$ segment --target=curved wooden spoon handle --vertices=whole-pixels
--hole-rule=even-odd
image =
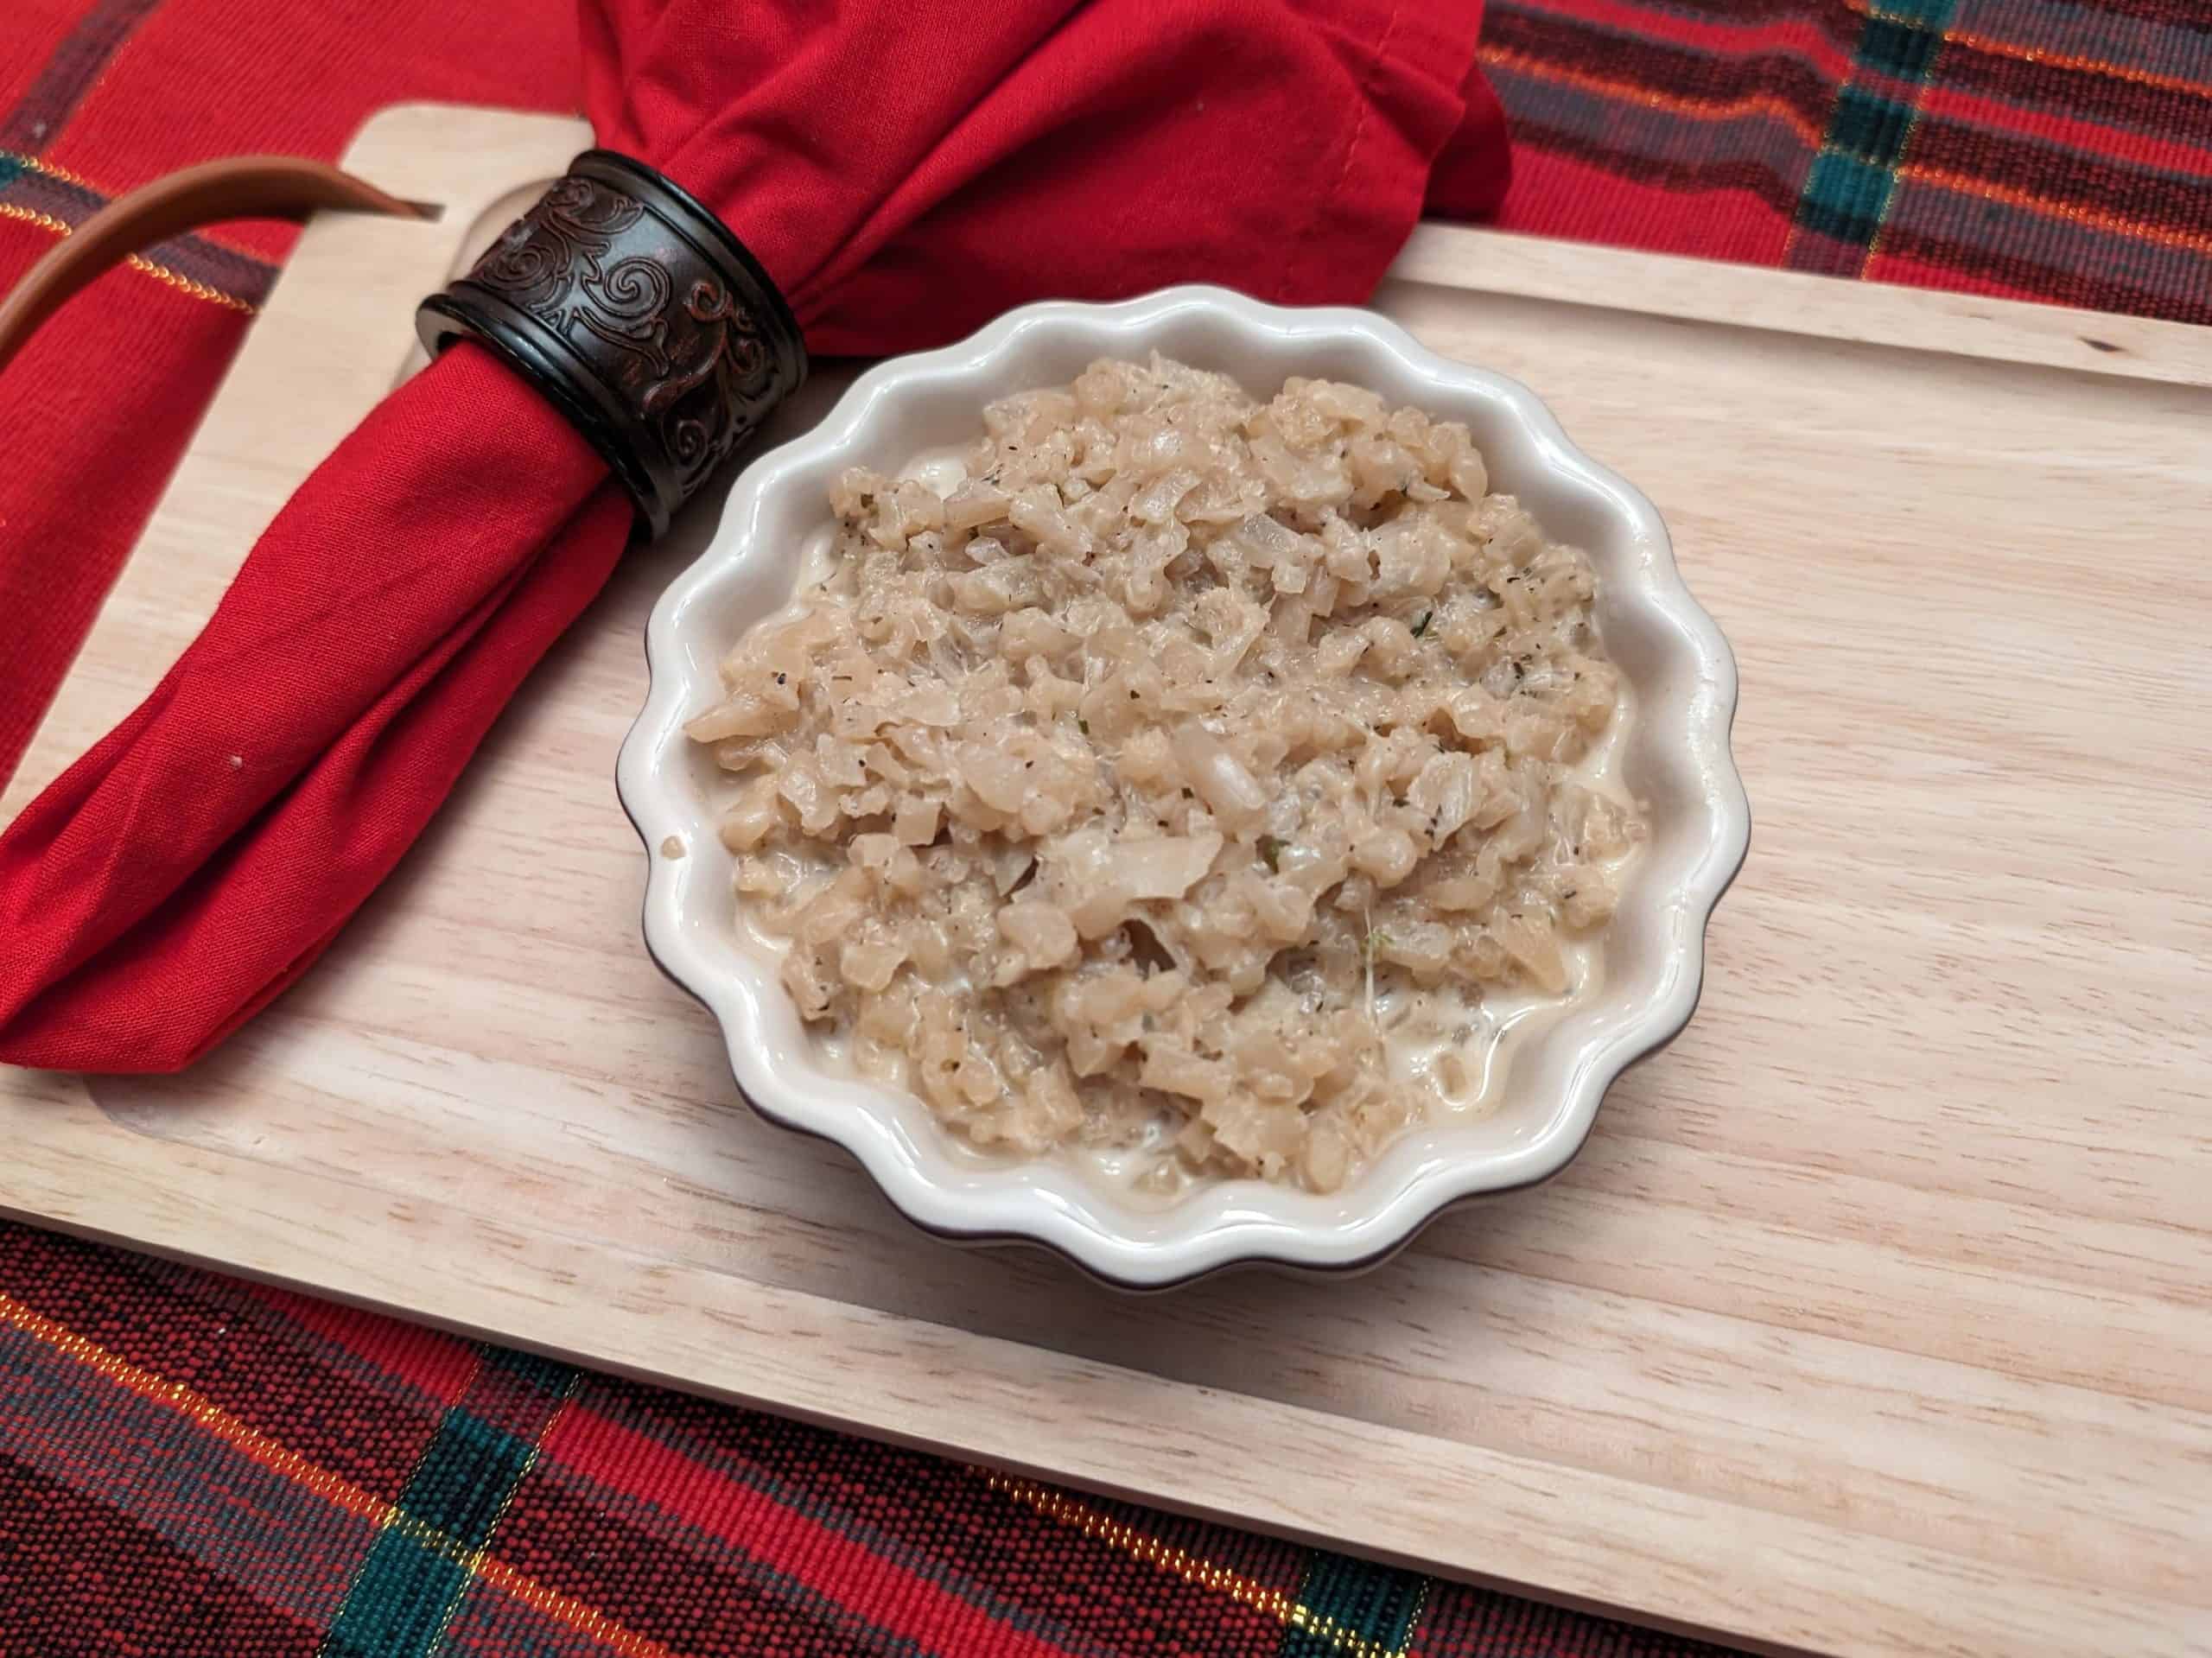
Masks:
[[[0,304],[0,370],[8,363],[41,322],[65,301],[126,257],[204,225],[245,217],[302,220],[317,210],[335,209],[421,218],[423,211],[328,164],[287,156],[251,156],[206,162],[170,174],[115,199],[48,251]]]

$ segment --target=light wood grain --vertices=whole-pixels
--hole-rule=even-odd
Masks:
[[[2202,332],[1448,231],[1423,231],[1377,302],[1437,348],[1519,375],[1667,513],[1687,577],[1732,636],[1744,673],[1737,749],[1758,817],[1751,861],[1714,925],[1707,1001],[1686,1037],[1612,1091],[1588,1151],[1551,1187],[1440,1223],[1400,1261],[1351,1284],[1237,1274],[1160,1299],[1119,1299],[1038,1255],[954,1251],[912,1234],[840,1154],[764,1127],[734,1103],[712,1027],[651,969],[636,940],[643,855],[612,796],[612,756],[643,695],[642,615],[707,526],[634,557],[519,701],[425,842],[315,974],[207,1065],[174,1080],[0,1074],[0,1209],[916,1445],[1769,1647],[1863,1653],[2212,1651],[2212,892],[2202,826],[2212,818],[2212,402]],[[381,117],[349,163],[391,190],[453,204],[437,226],[330,220],[311,228],[35,746],[12,804],[128,708],[196,626],[282,493],[404,367],[408,314],[493,204],[581,146],[570,123],[419,110]]]
[[[2212,330],[2178,323],[1930,289],[1846,282],[1804,272],[1770,270],[1746,283],[1740,267],[1432,223],[1419,227],[1393,268],[1397,279],[1587,306],[1607,307],[1696,323],[1722,321],[1738,327],[1869,345],[2204,387],[2212,385]]]

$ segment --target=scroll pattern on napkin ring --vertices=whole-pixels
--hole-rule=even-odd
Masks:
[[[674,512],[804,378],[808,364],[798,323],[764,269],[723,225],[680,187],[648,167],[608,150],[581,154],[565,175],[498,239],[467,275],[423,302],[416,316],[422,340],[434,354],[456,338],[471,338],[495,351],[554,403],[602,456],[634,499],[651,535],[663,533]]]

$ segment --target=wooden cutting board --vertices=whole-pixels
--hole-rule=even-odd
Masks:
[[[644,612],[711,527],[711,503],[670,543],[639,554],[535,678],[424,843],[309,978],[212,1060],[179,1079],[0,1074],[0,1209],[22,1217],[312,1289],[907,1444],[1759,1645],[1863,1653],[2212,1651],[2212,332],[1439,228],[1418,234],[1376,302],[1439,349],[1519,375],[1668,515],[1687,577],[1734,640],[1744,677],[1737,748],[1758,819],[1750,864],[1716,920],[1706,1005],[1683,1039],[1615,1089],[1587,1151],[1550,1187],[1440,1223],[1395,1264],[1353,1282],[1237,1274],[1159,1299],[1122,1299],[1038,1254],[961,1252],[909,1230],[841,1154],[762,1125],[736,1102],[712,1026],[645,958],[636,928],[645,860],[611,788],[614,750],[642,699]],[[416,107],[374,121],[350,164],[390,190],[445,205],[436,225],[328,219],[309,229],[3,805],[10,811],[130,707],[192,633],[288,489],[409,365],[411,308],[585,142],[569,122]]]

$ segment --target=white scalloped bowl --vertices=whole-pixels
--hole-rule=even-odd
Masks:
[[[1573,448],[1546,407],[1519,382],[1435,356],[1386,319],[1357,308],[1287,310],[1210,287],[1182,287],[1116,305],[1045,302],[1013,311],[961,345],[886,362],[864,373],[815,430],[752,462],[734,486],[711,544],[658,600],[646,630],[651,691],[618,759],[618,790],[647,848],[645,941],[661,967],[720,1020],[738,1089],[769,1120],[836,1141],[860,1160],[897,1207],[929,1231],[959,1240],[1042,1243],[1124,1288],[1161,1288],[1236,1262],[1344,1270],[1382,1261],[1447,1205],[1541,1182],[1563,1167],[1586,1140],[1605,1092],[1624,1069],[1679,1034],[1700,996],[1707,920],[1747,852],[1749,806],[1728,748],[1738,677],[1726,641],[1681,582],[1661,518],[1639,492]],[[787,602],[805,543],[824,522],[830,480],[853,463],[894,471],[918,453],[972,438],[986,402],[1012,391],[1069,381],[1092,359],[1153,351],[1229,373],[1263,397],[1291,374],[1338,378],[1471,427],[1497,487],[1518,494],[1551,536],[1586,548],[1601,579],[1598,623],[1610,653],[1635,688],[1639,716],[1621,758],[1624,778],[1649,808],[1652,832],[1609,928],[1603,985],[1516,1050],[1499,1108],[1477,1121],[1448,1118],[1410,1130],[1343,1191],[1324,1196],[1243,1178],[1201,1185],[1170,1207],[1128,1202],[1069,1162],[993,1160],[957,1145],[917,1098],[830,1069],[817,1053],[768,956],[742,939],[734,912],[733,862],[715,827],[727,791],[708,752],[684,738],[683,723],[721,697],[716,663],[741,631]],[[659,854],[671,835],[687,855]]]

